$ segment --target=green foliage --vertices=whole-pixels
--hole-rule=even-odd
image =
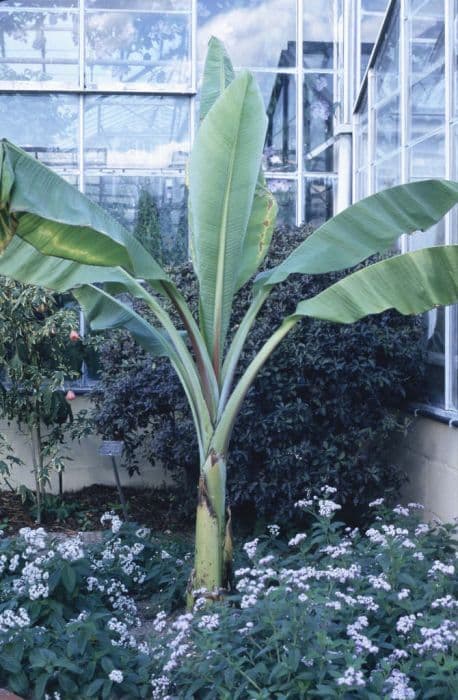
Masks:
[[[73,418],[70,404],[65,400],[64,380],[78,376],[83,354],[82,341],[72,343],[69,338],[70,331],[78,326],[78,315],[76,310],[63,307],[55,296],[48,291],[0,278],[0,417],[9,421],[15,421],[31,441],[36,484],[36,500],[37,520],[41,518],[41,502],[52,470],[62,472],[69,457],[65,451],[63,443],[66,423]],[[19,462],[9,449],[0,464],[2,475],[7,478],[11,469]]]
[[[379,507],[373,526],[365,532],[345,528],[329,516],[336,507],[327,491],[319,499],[300,502],[310,519],[309,527],[286,544],[275,525],[270,534],[245,544],[246,562],[236,573],[239,591],[231,597],[232,605],[214,603],[209,609],[204,596],[197,599],[195,616],[186,616],[166,622],[159,614],[156,627],[163,630],[152,649],[155,676],[153,683],[158,698],[175,697],[185,700],[254,700],[324,698],[377,700],[431,698],[454,700],[458,693],[458,627],[456,619],[458,584],[455,572],[457,557],[456,540],[457,526],[425,525],[413,514],[416,504],[391,511]]]
[[[131,594],[146,596],[159,595],[162,607],[170,611],[183,600],[184,588],[178,582],[177,570],[186,573],[189,566],[183,557],[189,558],[184,545],[165,538],[152,538],[146,529],[121,523],[113,514],[106,514],[102,519],[111,523],[112,530],[102,543],[86,547],[79,538],[54,540],[41,528],[34,530],[24,528],[17,539],[1,539],[0,544],[0,685],[26,697],[41,700],[46,694],[66,700],[133,698],[151,698],[149,647],[140,641],[137,627],[137,606]]]
[[[251,515],[281,520],[292,516],[294,501],[307,489],[318,489],[326,483],[338,486],[341,499],[350,509],[356,506],[358,510],[384,488],[386,494],[396,494],[404,478],[402,471],[385,452],[395,433],[405,428],[406,420],[398,411],[407,399],[414,398],[422,382],[424,368],[421,322],[392,312],[387,312],[350,326],[340,326],[318,321],[299,325],[286,338],[261,371],[246,399],[235,426],[228,488],[231,504]],[[106,342],[101,351],[102,377],[96,395],[95,425],[105,437],[122,436],[126,444],[125,463],[132,473],[138,466],[139,460],[159,461],[174,475],[176,483],[187,483],[188,504],[182,503],[183,508],[192,509],[199,466],[197,447],[185,397],[177,380],[165,360],[157,358],[153,365],[146,353],[139,353],[127,335],[121,334]],[[276,289],[259,315],[257,324],[247,341],[240,365],[239,375],[284,315],[294,310],[297,300],[316,294],[343,275],[333,274],[317,276],[294,276]],[[264,267],[269,268],[277,264],[308,235],[307,229],[283,229],[275,233]],[[175,271],[174,276],[192,309],[197,305],[196,282],[189,264]],[[235,299],[231,336],[238,326],[250,302],[249,288],[243,288]]]
[[[111,529],[100,543],[84,544],[79,537],[54,539],[42,529],[24,528],[17,538],[0,537],[0,686],[34,700],[50,697],[65,700],[148,698],[193,700],[278,699],[298,700],[309,697],[373,700],[428,698],[455,699],[458,691],[458,599],[456,525],[427,525],[418,521],[416,503],[388,510],[380,500],[371,504],[373,525],[363,532],[346,528],[331,517],[341,507],[332,500],[334,490],[326,487],[318,497],[297,502],[307,521],[306,530],[287,540],[283,528],[274,525],[235,555],[240,568],[235,572],[237,587],[224,603],[214,602],[209,608],[205,590],[198,592],[193,613],[180,614],[190,557],[186,540],[152,536],[147,529],[121,522],[113,512],[101,516]]]
[[[156,260],[161,264],[163,263],[162,247],[159,217],[158,209],[153,196],[146,190],[142,190],[139,196],[134,233],[137,238]]]

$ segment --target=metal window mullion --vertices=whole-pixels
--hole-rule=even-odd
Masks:
[[[410,154],[408,146],[409,142],[410,122],[410,107],[411,107],[409,86],[410,84],[410,73],[409,30],[408,7],[408,0],[400,0],[400,52],[399,57],[400,89],[400,146],[401,150],[400,155],[400,177],[401,183],[407,183],[410,179]],[[409,240],[407,235],[403,235],[400,240],[401,246],[401,253],[406,253],[409,249]]]
[[[454,21],[454,10],[455,0],[445,0],[445,178],[454,179],[456,166],[455,159],[454,128],[453,122],[454,108],[454,76],[455,72]],[[458,408],[458,389],[457,364],[455,358],[458,351],[458,320],[457,307],[447,306],[444,313],[445,317],[444,363],[445,369],[445,397],[444,401],[446,410],[452,410]],[[445,243],[450,244],[454,243],[456,221],[457,221],[456,211],[452,210],[445,218]]]
[[[191,89],[195,92],[197,88],[197,0],[191,0]]]
[[[375,94],[375,86],[376,74],[374,69],[370,69],[367,76],[368,126],[367,149],[367,175],[368,179],[367,186],[367,194],[369,195],[375,193],[375,149],[376,127]]]
[[[303,89],[303,48],[304,0],[297,0],[296,43],[296,147],[297,169],[296,218],[296,224],[299,225],[305,220],[304,203],[304,133],[303,126],[304,122]]]

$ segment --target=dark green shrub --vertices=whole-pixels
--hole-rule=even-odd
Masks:
[[[404,479],[402,471],[386,457],[385,450],[394,432],[404,429],[407,421],[398,413],[402,404],[418,392],[423,370],[422,330],[420,321],[388,312],[349,326],[342,326],[312,320],[300,324],[284,341],[265,367],[247,397],[234,430],[229,486],[232,504],[258,516],[281,519],[292,515],[294,501],[309,488],[316,489],[328,482],[336,486],[346,507],[361,506],[383,489],[386,494],[397,493]],[[96,423],[98,431],[107,436],[122,437],[126,442],[126,466],[136,470],[140,459],[162,463],[176,478],[178,484],[187,483],[192,501],[198,466],[197,448],[185,398],[177,379],[165,359],[152,361],[126,336],[117,336],[105,344],[102,353],[102,382],[97,395]],[[345,273],[312,277],[294,276],[274,291],[263,309],[247,343],[243,359],[244,367],[284,316],[293,311],[298,300],[315,294]],[[275,265],[307,235],[307,229],[284,229],[277,230],[265,267]],[[180,288],[185,289],[187,298],[193,300],[196,283],[190,265],[184,265],[175,272]],[[236,328],[249,302],[250,288],[249,284],[239,293],[231,328]]]

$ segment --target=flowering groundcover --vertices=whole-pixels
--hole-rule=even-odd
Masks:
[[[458,598],[456,525],[428,525],[418,520],[419,505],[386,509],[381,498],[373,503],[374,523],[365,531],[351,530],[337,520],[339,508],[329,487],[317,498],[300,500],[296,506],[308,512],[310,524],[306,531],[285,539],[279,525],[269,525],[267,534],[245,544],[235,576],[236,588],[222,601],[210,603],[208,591],[196,591],[193,612],[175,611],[181,603],[189,567],[182,546],[169,542],[167,546],[144,529],[122,523],[113,513],[102,518],[112,527],[104,543],[86,549],[78,538],[51,542],[43,530],[24,529],[16,540],[0,541],[0,683],[23,696],[59,700],[91,698],[226,699],[366,698],[370,700],[429,698],[454,699],[458,697]],[[139,642],[137,597],[153,596],[162,604],[152,624],[152,634]]]

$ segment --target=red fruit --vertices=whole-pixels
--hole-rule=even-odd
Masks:
[[[65,399],[68,401],[72,401],[76,398],[76,394],[71,390],[68,390],[65,396]]]
[[[80,337],[79,333],[75,330],[71,330],[69,337],[72,342],[75,342],[79,340],[80,338]]]

